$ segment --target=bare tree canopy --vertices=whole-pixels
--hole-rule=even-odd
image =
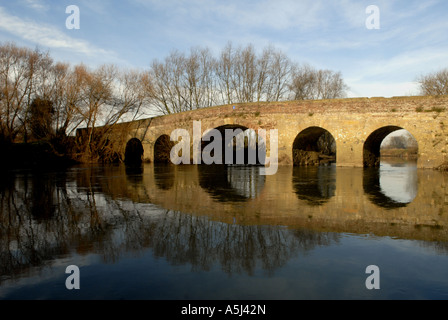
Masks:
[[[278,101],[306,99],[328,99],[345,97],[348,87],[343,81],[341,73],[328,70],[318,70],[308,65],[300,67],[295,63],[284,53],[272,46],[265,47],[261,53],[257,53],[252,45],[235,47],[230,41],[220,52],[218,56],[214,57],[209,49],[193,48],[188,56],[175,50],[163,61],[153,60],[150,70],[151,86],[151,103],[157,113],[168,114],[212,106],[237,103]]]
[[[29,116],[29,108],[35,96],[40,92],[44,93],[49,72],[50,66],[54,63],[48,54],[37,49],[33,50],[26,48],[21,48],[11,43],[0,46],[0,135],[2,140],[13,141],[22,130],[25,136],[25,141],[27,136],[26,126]]]
[[[31,139],[51,141],[62,146],[67,143],[66,138],[71,135],[80,127],[87,128],[87,133],[78,148],[89,157],[97,157],[99,153],[104,151],[110,129],[123,119],[132,120],[142,114],[145,108],[149,108],[149,74],[145,71],[127,70],[123,71],[112,65],[104,65],[92,70],[81,64],[72,67],[68,64],[54,62],[47,52],[43,52],[39,49],[33,50],[19,47],[12,43],[0,44],[0,142],[27,142]],[[98,127],[104,127],[100,133]]]
[[[432,96],[443,95],[448,95],[448,67],[439,71],[422,76],[418,78],[418,82],[420,85],[420,90],[422,95],[428,95]]]
[[[340,72],[334,72],[330,70],[318,70],[306,64],[296,69],[293,74],[290,86],[291,91],[295,100],[320,99],[332,99],[345,97],[348,87],[343,80]]]

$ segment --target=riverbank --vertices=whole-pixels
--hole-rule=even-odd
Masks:
[[[2,144],[0,147],[1,152],[0,163],[2,170],[31,169],[35,170],[65,167],[77,164],[77,162],[66,155],[62,155],[57,152],[50,143],[44,142],[38,142],[34,143],[22,143]]]
[[[412,159],[417,159],[418,157],[418,150],[415,148],[410,148],[406,149],[381,149],[381,157],[390,158],[395,158]]]

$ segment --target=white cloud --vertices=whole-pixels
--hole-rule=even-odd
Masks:
[[[266,0],[249,6],[240,4],[246,2],[238,2],[238,5],[227,5],[214,6],[216,15],[222,15],[231,21],[238,25],[243,25],[247,27],[268,28],[275,30],[282,30],[296,28],[298,33],[301,30],[316,28],[326,23],[325,16],[321,15],[324,8],[323,4],[319,2],[307,0],[303,1],[293,1],[289,0],[273,1]]]
[[[407,96],[418,95],[419,91],[418,83],[414,82],[398,82],[394,83],[378,82],[363,82],[356,80],[346,79],[346,82],[350,88],[348,95],[350,97],[386,97],[384,98],[399,96]]]
[[[98,55],[111,55],[112,53],[94,46],[89,43],[89,42],[71,37],[53,26],[22,19],[18,17],[10,15],[0,6],[0,28],[22,39],[35,43],[40,46],[60,49],[71,50],[76,53],[84,54],[89,56]]]
[[[46,11],[49,9],[48,5],[43,2],[45,1],[39,0],[23,0],[24,4],[29,7],[36,10],[41,11]]]
[[[206,1],[202,0],[194,0],[186,2],[180,1],[134,0],[135,3],[142,5],[153,11],[158,11],[176,20],[181,19],[197,21],[201,20],[207,23],[213,22],[216,20],[227,22],[229,28],[244,26],[246,28],[270,28],[276,30],[282,30],[290,28],[307,29],[312,28],[316,28],[325,23],[325,17],[321,16],[322,11],[325,7],[322,1],[304,0],[305,1],[286,0],[278,0],[274,1],[270,0],[258,1],[228,1],[224,2],[215,0]]]
[[[404,78],[412,81],[422,74],[439,69],[445,65],[448,57],[446,48],[434,48],[429,47],[419,50],[408,51],[401,52],[388,58],[380,58],[377,60],[360,60],[355,63],[359,67],[352,70],[359,74],[364,78],[379,78],[399,81]]]

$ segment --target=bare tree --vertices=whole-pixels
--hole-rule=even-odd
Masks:
[[[1,92],[0,109],[0,134],[4,140],[12,142],[21,131],[26,142],[27,136],[26,126],[29,116],[29,107],[36,95],[36,89],[44,76],[47,67],[52,64],[52,60],[47,53],[41,52],[39,49],[33,50],[26,48],[21,48],[12,43],[8,43],[0,46],[0,88]]]
[[[215,95],[215,82],[214,71],[215,61],[209,49],[195,48],[191,50],[190,56],[186,59],[185,72],[185,99],[187,103],[187,109],[190,110],[207,107],[214,105],[216,100]]]
[[[77,103],[76,108],[77,112],[81,115],[82,123],[85,127],[81,134],[80,146],[83,156],[91,160],[95,161],[99,159],[105,160],[109,160],[116,156],[114,153],[114,149],[111,144],[116,137],[112,138],[115,126],[122,120],[134,120],[141,114],[144,104],[148,102],[149,73],[134,70],[126,71],[119,71],[114,65],[104,65],[94,70],[89,70],[83,65],[76,67],[75,71],[79,80],[81,89],[78,96],[82,98]]]
[[[420,90],[422,95],[428,95],[432,96],[443,95],[448,95],[448,67],[439,71],[418,77],[418,82],[420,85]]]
[[[32,135],[35,139],[40,140],[50,138],[53,134],[53,118],[54,110],[52,101],[50,100],[39,98],[35,98],[30,106],[30,117],[29,124],[31,131]]]
[[[225,104],[230,104],[234,101],[234,95],[235,95],[233,87],[234,68],[235,68],[233,61],[234,61],[235,51],[231,43],[228,43],[221,52],[220,56],[215,65],[217,81],[217,90],[220,94],[220,100]]]
[[[295,100],[318,99],[332,99],[345,97],[348,87],[343,80],[341,73],[328,70],[318,70],[306,64],[296,68],[293,74],[290,86],[291,91]]]
[[[306,64],[300,67],[298,65],[294,68],[289,88],[293,95],[293,100],[300,100],[315,99],[316,95],[315,89],[317,80],[315,70],[309,65]]]
[[[103,133],[96,127],[103,126],[105,122],[102,117],[110,106],[110,102],[112,97],[113,82],[115,78],[116,71],[114,67],[104,65],[93,71],[88,70],[87,66],[82,65],[75,67],[75,72],[79,78],[80,84],[79,100],[76,106],[76,111],[81,117],[82,123],[86,128],[83,133],[80,143],[81,151],[88,159],[97,156],[102,143],[100,139]]]
[[[288,84],[290,83],[292,74],[293,74],[294,66],[290,59],[282,52],[271,47],[267,49],[267,53],[270,57],[270,62],[267,73],[268,75],[268,81],[266,87],[266,101],[281,101],[287,99],[288,89]]]
[[[292,98],[297,100],[302,99],[328,99],[344,97],[346,93],[347,87],[342,78],[341,73],[328,70],[318,70],[308,65],[299,67],[289,59],[287,55],[271,46],[266,47],[261,54],[257,53],[252,45],[235,47],[229,42],[221,51],[217,59],[212,56],[208,48],[192,48],[189,57],[175,50],[162,62],[154,59],[149,72],[149,90],[153,107],[157,113],[168,114],[208,107],[213,105],[267,101],[280,101]]]
[[[163,63],[156,60],[153,61],[150,72],[152,84],[151,96],[153,104],[158,111],[163,114],[168,114],[186,111],[185,107],[186,103],[184,99],[182,84],[185,64],[185,56],[177,51],[173,51],[165,60]]]
[[[216,93],[215,60],[209,49],[192,48],[189,57],[175,50],[162,62],[154,60],[149,72],[150,78],[150,94],[154,107],[159,113],[168,114],[212,106],[217,102]]]
[[[148,87],[150,87],[149,73],[147,71],[133,70],[122,70],[117,73],[112,96],[110,112],[105,116],[106,125],[112,125],[117,123],[121,120],[133,121],[145,114],[144,107],[149,104],[149,94]]]
[[[234,48],[232,44],[228,43],[226,47],[222,50],[220,57],[216,63],[217,91],[220,92],[221,100],[220,102],[226,104],[246,102],[275,101],[285,99],[292,70],[292,64],[285,54],[271,46],[264,49],[261,55],[257,55],[253,46],[249,45],[245,47]]]
[[[78,113],[78,106],[82,100],[81,92],[85,70],[85,68],[81,66],[76,66],[72,69],[68,64],[58,63],[53,67],[53,79],[54,85],[51,96],[51,100],[53,104],[55,115],[55,130],[57,138],[62,138],[71,135],[79,126],[83,120],[81,114]]]
[[[317,73],[317,92],[316,99],[329,99],[342,98],[346,96],[346,92],[348,88],[344,82],[342,78],[342,74],[340,72],[336,72],[329,70],[318,70]]]
[[[253,45],[249,45],[246,47],[238,50],[233,62],[235,65],[235,73],[233,79],[233,89],[235,89],[237,102],[253,102],[256,98],[257,67],[257,60],[255,51]]]

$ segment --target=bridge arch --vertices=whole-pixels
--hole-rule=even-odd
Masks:
[[[125,150],[125,164],[128,165],[141,165],[144,152],[143,146],[142,142],[138,139],[136,138],[132,138],[127,142]]]
[[[410,134],[417,144],[415,137],[408,131],[400,126],[392,125],[388,125],[375,130],[368,136],[364,143],[363,148],[363,167],[378,167],[380,164],[381,150],[381,146],[385,138],[390,135],[390,134],[399,130],[406,130]]]
[[[170,157],[170,153],[172,148],[175,144],[172,140],[171,142],[170,136],[166,134],[161,134],[156,140],[154,144],[154,156],[153,154],[154,163],[167,163],[165,164],[171,163]]]
[[[210,164],[209,162],[213,161],[213,164],[225,164],[229,165],[233,164],[248,165],[248,164],[257,165],[264,164],[266,153],[266,142],[258,137],[257,133],[254,129],[238,124],[227,124],[216,127],[210,130],[206,130],[202,135],[200,151],[202,155],[210,155],[209,159],[202,158],[202,163]],[[217,147],[221,145],[220,154],[221,155],[215,154],[215,150],[219,148]],[[227,136],[226,132],[232,135],[231,136]],[[230,156],[230,151],[232,151],[232,156]]]
[[[313,126],[305,129],[298,134],[294,140],[292,149],[294,166],[315,166],[325,164],[330,164],[336,162],[336,142],[332,134],[327,130],[321,127]]]

